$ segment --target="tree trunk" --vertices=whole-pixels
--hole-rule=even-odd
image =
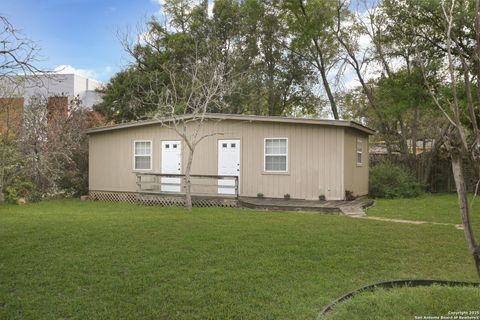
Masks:
[[[427,158],[427,162],[422,180],[425,185],[427,184],[430,178],[433,165],[436,156],[439,148],[442,144],[444,138],[450,127],[450,124],[447,122],[442,128],[441,132],[438,135],[434,137],[434,139],[432,143],[431,150]],[[425,146],[424,148],[424,153],[425,151]]]
[[[323,85],[330,103],[331,109],[332,112],[335,120],[339,120],[339,116],[337,106],[335,100],[335,99],[331,90],[324,67],[322,66],[319,71],[320,71]]]
[[[315,36],[311,39],[315,47],[315,50],[310,49],[311,52],[316,64],[317,68],[321,74],[322,82],[324,88],[328,98],[333,115],[335,120],[339,120],[338,108],[327,77],[327,68],[325,59],[323,53],[323,49],[320,45],[318,40]],[[311,19],[308,15],[303,1],[300,1],[299,3],[303,16],[307,19]]]
[[[418,120],[419,116],[418,107],[415,107],[414,113],[414,117],[412,123],[411,129],[412,153],[411,162],[411,166],[416,176],[418,180],[419,178],[419,173],[417,163],[417,145],[418,135],[417,137],[418,129]]]
[[[4,189],[5,179],[5,143],[1,142],[4,144],[2,147],[2,150],[0,162],[0,204],[4,202],[5,200]]]
[[[202,4],[201,4],[203,8],[205,15],[208,16],[208,8],[209,4],[208,2],[210,1],[206,0],[202,0]]]
[[[469,250],[473,257],[478,275],[480,276],[480,248],[475,238],[471,224],[470,217],[470,209],[468,203],[467,192],[464,179],[463,170],[462,160],[459,154],[452,154],[451,158],[452,168],[454,178],[457,191],[460,210],[461,217],[465,235],[467,242]]]
[[[0,143],[2,144],[1,148],[0,159],[0,203],[5,203],[5,196],[4,192],[5,184],[5,167],[7,154],[6,150],[8,142],[10,131],[10,109],[6,106],[2,106],[2,111],[5,115],[5,131],[0,133],[0,137],[2,138]]]
[[[403,159],[406,164],[411,168],[409,158],[410,150],[409,152],[408,139],[406,129],[404,124],[402,120],[398,118],[399,128],[400,126],[400,131],[398,135],[399,139],[400,152]]]
[[[191,187],[191,178],[190,176],[191,172],[191,168],[193,160],[194,150],[193,150],[189,148],[189,151],[187,163],[185,171],[185,182],[185,207],[190,214],[192,211],[192,206]]]
[[[425,185],[429,185],[429,182],[433,165],[437,153],[437,149],[436,147],[432,147],[432,149],[430,153],[428,155],[426,161],[425,170],[423,175],[422,182]],[[430,191],[432,191],[431,185],[429,186]]]
[[[480,44],[480,1],[478,0],[477,0],[475,6],[475,11],[476,13],[475,18],[476,44],[475,51],[475,55],[473,60],[475,64],[477,83],[477,98],[479,102],[480,100]]]

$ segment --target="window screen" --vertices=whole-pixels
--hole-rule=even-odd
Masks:
[[[134,151],[134,169],[137,170],[150,170],[151,168],[151,142],[149,141],[137,141],[135,142]]]
[[[272,172],[287,172],[288,154],[288,142],[286,138],[278,138],[274,139],[265,139],[265,171]]]
[[[363,165],[363,143],[362,139],[357,139],[356,150],[356,161],[357,165]]]

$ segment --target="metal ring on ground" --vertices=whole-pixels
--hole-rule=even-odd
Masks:
[[[480,282],[466,282],[456,281],[440,280],[418,279],[413,280],[394,280],[390,281],[380,282],[362,287],[353,291],[351,291],[341,296],[331,303],[324,308],[320,312],[317,318],[317,320],[332,310],[335,305],[356,295],[362,292],[375,290],[377,288],[384,288],[388,289],[393,288],[412,287],[427,286],[435,285],[435,284],[447,286],[469,286],[480,287]]]

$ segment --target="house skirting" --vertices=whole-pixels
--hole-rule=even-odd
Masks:
[[[173,195],[169,194],[147,193],[127,192],[107,191],[103,191],[89,190],[89,198],[92,200],[110,202],[123,202],[135,204],[166,206],[184,206],[185,202],[184,195]],[[202,196],[192,195],[192,205],[198,207],[238,207],[238,203],[237,199],[233,198],[206,196]]]

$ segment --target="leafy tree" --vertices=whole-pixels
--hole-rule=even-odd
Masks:
[[[438,112],[434,112],[433,106],[427,90],[425,86],[422,74],[419,68],[408,69],[404,68],[394,72],[390,72],[390,77],[386,78],[380,78],[377,82],[374,94],[379,108],[384,120],[394,123],[398,133],[396,138],[398,142],[399,150],[405,163],[414,169],[417,154],[416,151],[416,142],[420,137],[432,139],[435,138],[435,130],[433,124],[440,124]]]
[[[277,115],[288,114],[299,105],[305,113],[315,112],[319,102],[313,96],[312,90],[315,80],[305,61],[287,48],[293,44],[288,42],[289,34],[284,14],[281,9],[279,1],[267,1],[247,0],[242,7],[244,15],[243,26],[245,47],[244,56],[250,63],[247,73],[249,78],[256,86],[257,90],[250,93],[256,102],[248,104],[254,108],[247,111],[258,114]]]
[[[395,8],[386,8],[387,3],[372,4],[365,1],[363,14],[352,10],[352,5],[346,1],[338,1],[335,34],[341,49],[344,64],[354,71],[360,85],[359,89],[352,90],[343,95],[341,102],[346,112],[361,118],[371,126],[378,129],[377,139],[385,141],[389,157],[393,160],[393,152],[399,152],[405,165],[413,172],[417,171],[416,143],[420,139],[433,141],[433,151],[441,142],[441,133],[445,127],[444,122],[434,110],[421,72],[415,59],[415,50],[419,49],[414,44],[413,38],[401,28],[397,28],[390,14]],[[430,53],[431,61],[439,62],[439,58]],[[429,78],[435,78],[436,69],[431,63],[433,74]],[[375,79],[370,78],[373,73],[381,75]],[[428,158],[426,166],[428,167],[433,158]],[[429,173],[427,169],[424,179],[428,178]],[[370,45],[364,45],[367,39]]]
[[[146,100],[137,89],[147,84],[152,76],[156,77],[159,86],[156,90],[168,85],[169,78],[164,70],[167,65],[170,71],[175,64],[179,74],[188,60],[197,55],[206,56],[225,66],[225,76],[234,77],[237,87],[225,99],[230,107],[223,112],[280,115],[293,113],[314,114],[319,110],[320,101],[314,93],[315,79],[306,62],[284,47],[289,36],[284,17],[278,1],[266,1],[250,0],[243,2],[231,0],[215,1],[212,18],[207,15],[204,4],[196,5],[193,1],[179,0],[166,0],[164,7],[170,28],[165,28],[154,19],[147,24],[147,31],[141,34],[140,40],[124,37],[122,41],[126,50],[132,56],[132,64],[112,78],[104,93],[104,101],[94,108],[116,122],[135,120],[145,118],[152,110],[147,105],[153,105],[155,101],[146,105],[138,103]],[[209,112],[219,111],[213,109]]]
[[[153,19],[148,23],[146,32],[141,33],[140,39],[131,40],[128,34],[123,35],[122,42],[124,48],[129,54],[133,60],[132,64],[124,70],[118,73],[112,78],[103,91],[103,97],[102,102],[94,107],[94,110],[102,114],[108,118],[117,122],[129,121],[147,118],[149,113],[153,111],[151,107],[157,101],[148,101],[152,103],[139,103],[145,101],[140,88],[146,83],[150,83],[150,79],[153,73],[157,80],[159,87],[154,90],[161,90],[161,87],[168,83],[168,75],[162,71],[166,63],[181,66],[194,49],[192,45],[192,38],[188,35],[180,33],[170,34],[157,20]]]
[[[332,87],[331,82],[328,78],[329,71],[334,67],[337,61],[339,50],[333,31],[333,27],[335,22],[335,7],[333,1],[315,0],[313,1],[284,1],[284,8],[286,11],[286,18],[289,32],[293,38],[289,48],[296,57],[305,61],[319,73],[322,85],[329,102],[332,113],[335,119],[339,119],[339,115],[337,105]]]
[[[145,82],[146,78],[145,74],[138,70],[133,69],[121,71],[114,76],[103,91],[102,102],[94,106],[94,110],[102,114],[108,118],[117,122],[121,122],[141,119],[145,118],[152,109],[147,105],[140,104],[137,98],[139,94],[138,84]]]
[[[445,36],[445,16],[441,4],[438,0],[386,0],[382,3],[382,7],[390,21],[388,24],[388,31],[395,40],[398,45],[396,47],[399,51],[403,47],[408,49],[412,55],[419,51],[429,55],[429,59],[433,56],[439,57],[447,55],[447,46]],[[456,44],[457,48],[452,48],[454,54],[461,53],[470,57],[475,54],[475,32],[476,0],[457,0],[455,8],[456,11],[452,23],[452,41]]]
[[[480,127],[478,121],[478,107],[480,103],[480,96],[473,97],[474,87],[480,87],[480,70],[476,68],[478,64],[480,48],[480,3],[466,0],[458,0],[442,1],[439,7],[433,8],[431,2],[422,3],[412,0],[405,3],[406,6],[413,7],[420,11],[420,18],[416,12],[413,16],[419,19],[412,20],[418,23],[410,26],[420,47],[425,41],[435,41],[436,45],[432,45],[432,50],[437,50],[439,54],[444,54],[447,62],[442,65],[445,76],[439,78],[440,85],[432,82],[429,78],[430,57],[429,52],[416,52],[428,91],[434,104],[451,126],[446,135],[445,146],[451,159],[452,169],[458,196],[459,208],[467,244],[474,261],[477,272],[480,277],[480,248],[472,227],[470,213],[471,209],[468,198],[464,174],[464,160],[469,159],[478,179],[480,175]],[[439,24],[435,23],[439,16],[443,16],[443,23]],[[428,22],[429,30],[418,31],[416,27],[426,28]],[[422,16],[425,12],[429,12],[427,21]],[[464,17],[476,17],[470,21]],[[465,96],[465,104],[462,103],[462,96]]]

